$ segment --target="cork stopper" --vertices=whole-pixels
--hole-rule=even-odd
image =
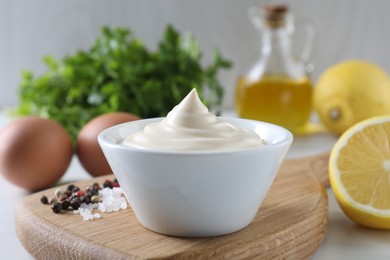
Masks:
[[[281,27],[285,25],[286,20],[285,18],[288,12],[288,6],[286,5],[274,5],[270,4],[264,6],[265,16],[266,21],[267,25],[271,28],[277,28]]]

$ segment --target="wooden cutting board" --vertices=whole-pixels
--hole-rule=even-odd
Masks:
[[[255,258],[268,259],[305,259],[312,255],[319,246],[324,237],[327,225],[328,207],[327,196],[324,186],[320,183],[315,175],[320,176],[327,175],[327,168],[328,154],[324,154],[313,157],[286,161],[283,165],[253,222],[244,229],[238,232],[224,236],[200,238],[181,238],[165,236],[152,232],[139,224],[130,208],[114,213],[102,213],[103,218],[85,222],[80,215],[75,215],[71,211],[59,214],[54,214],[48,205],[40,204],[40,198],[43,194],[50,195],[54,193],[55,188],[34,194],[24,198],[16,207],[16,228],[18,236],[24,247],[37,259],[131,259],[172,258],[204,258],[251,259]],[[86,187],[94,182],[102,183],[106,178],[113,179],[111,175],[77,183],[81,187]]]

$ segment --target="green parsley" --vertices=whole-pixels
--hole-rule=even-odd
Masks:
[[[135,37],[128,29],[121,27],[113,28],[103,27],[100,35],[88,51],[81,50],[60,60],[56,60],[51,56],[43,57],[48,71],[37,77],[29,70],[22,71],[22,79],[19,89],[19,104],[15,111],[17,115],[37,115],[55,120],[66,128],[71,135],[74,142],[80,129],[91,119],[101,114],[114,111],[123,111],[132,113],[145,118],[164,116],[188,94],[192,88],[196,88],[204,103],[211,109],[218,109],[221,103],[223,95],[223,89],[216,76],[221,68],[230,68],[231,63],[222,57],[219,51],[215,50],[212,64],[205,67],[201,65],[202,54],[198,43],[194,37],[190,35],[182,36],[169,24],[155,52],[148,50],[140,39]]]

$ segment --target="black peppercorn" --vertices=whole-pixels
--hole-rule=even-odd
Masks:
[[[60,202],[55,202],[52,207],[53,212],[55,213],[59,213],[63,208],[62,203]]]
[[[74,194],[76,193],[72,193],[68,198],[71,202],[73,198],[78,197]]]
[[[70,202],[73,209],[76,210],[80,207],[81,203],[82,203],[80,198],[78,197],[76,197],[72,199],[71,202]]]
[[[67,191],[72,192],[72,191],[75,187],[75,185],[71,184],[67,186]]]
[[[80,191],[80,188],[76,186],[74,186],[73,190],[72,188],[72,193],[74,193]]]
[[[42,204],[48,204],[48,200],[47,196],[43,195],[40,200]]]
[[[103,187],[106,188],[108,188],[112,189],[113,187],[112,182],[108,180],[107,180],[103,183]]]
[[[69,200],[66,200],[62,201],[62,208],[63,210],[67,210],[71,205],[71,204]]]
[[[91,203],[91,196],[89,195],[85,195],[87,196],[82,196],[81,199],[82,203],[86,203],[87,204]]]
[[[93,185],[93,186],[88,187],[86,191],[86,193],[92,197],[92,196],[97,195],[98,195],[98,194],[100,187],[98,186]]]

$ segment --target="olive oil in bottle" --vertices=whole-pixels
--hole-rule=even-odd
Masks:
[[[312,83],[308,77],[304,77],[300,79],[293,79],[286,76],[276,75],[278,76],[270,76],[266,75],[259,80],[252,82],[243,77],[238,80],[236,88],[236,98],[235,103],[236,107],[236,111],[240,117],[269,122],[285,127],[291,130],[299,128],[305,125],[309,120],[312,108]]]
[[[250,9],[250,16],[254,24],[261,32],[260,57],[254,65],[245,76],[241,76],[237,81],[235,97],[235,108],[238,116],[245,118],[258,120],[273,123],[284,127],[292,131],[302,128],[308,123],[312,109],[312,83],[306,71],[306,60],[311,48],[311,38],[309,37],[303,50],[301,57],[295,57],[291,51],[292,34],[294,30],[294,24],[292,18],[288,13],[288,8],[284,5],[268,5],[263,8],[261,14],[258,9]]]

